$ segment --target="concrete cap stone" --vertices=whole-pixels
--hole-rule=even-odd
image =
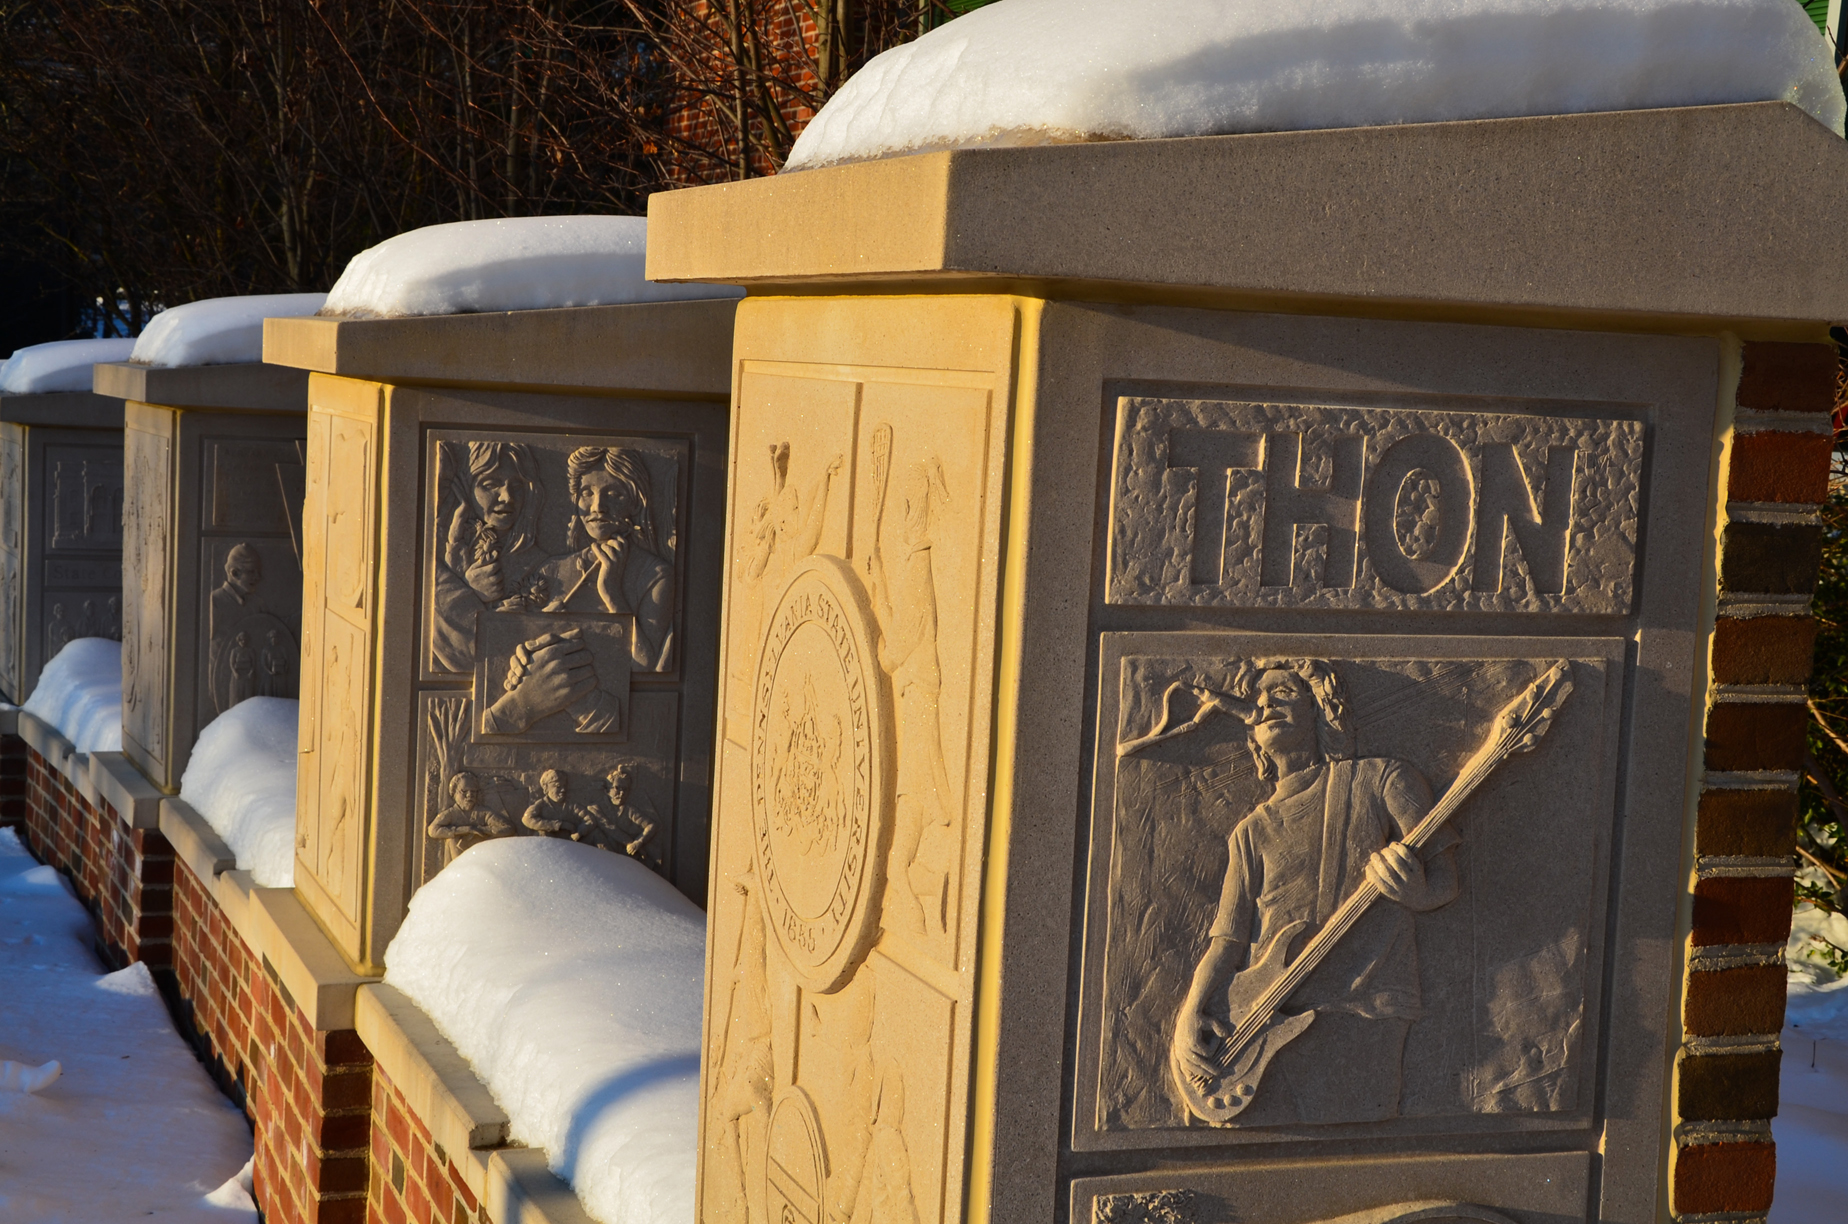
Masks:
[[[170,407],[262,411],[306,414],[308,374],[298,369],[258,362],[167,368],[120,362],[95,365],[93,387],[97,395]]]
[[[1764,103],[1331,130],[937,152],[662,193],[650,197],[647,274],[652,280],[741,283],[755,292],[993,292],[1327,313],[1382,313],[1514,322],[1593,324],[1674,329],[1676,320],[1741,320],[1747,333],[1813,338],[1798,325],[1848,320],[1848,254],[1820,238],[1848,226],[1848,144],[1789,103]]]
[[[0,422],[34,426],[122,429],[125,425],[122,400],[89,392],[73,391],[26,394],[0,394]]]
[[[699,300],[391,319],[281,318],[264,320],[265,362],[369,381],[445,387],[489,387],[535,391],[586,390],[722,397],[730,395],[731,336],[736,299]]]

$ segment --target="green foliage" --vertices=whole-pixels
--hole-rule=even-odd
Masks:
[[[1819,628],[1810,687],[1812,715],[1808,732],[1808,756],[1800,794],[1799,866],[1812,868],[1797,879],[1797,900],[1831,913],[1848,909],[1848,840],[1848,791],[1848,455],[1840,448],[1848,444],[1848,433],[1838,433],[1828,500],[1823,509],[1824,546],[1814,606]],[[1805,955],[1848,976],[1848,950],[1817,936]]]

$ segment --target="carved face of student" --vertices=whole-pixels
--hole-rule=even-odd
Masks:
[[[518,519],[526,490],[525,483],[511,459],[503,457],[491,469],[473,474],[471,490],[476,510],[484,524],[504,535],[512,531]]]
[[[579,483],[576,505],[587,533],[593,540],[601,542],[613,541],[629,535],[643,509],[628,484],[604,470],[595,470],[584,474]]]
[[[263,576],[260,558],[254,551],[237,547],[231,551],[226,563],[226,576],[229,583],[239,591],[247,594],[260,584]]]
[[[608,798],[613,805],[620,807],[626,803],[626,797],[630,784],[630,773],[626,770],[615,770],[608,776]]]
[[[546,799],[554,803],[563,803],[566,796],[566,788],[564,776],[556,771],[547,770],[541,777],[541,789]]]
[[[474,810],[479,806],[480,792],[479,784],[473,776],[465,774],[457,777],[452,784],[452,796],[457,806],[465,810]]]
[[[1317,746],[1317,703],[1307,683],[1293,672],[1273,670],[1264,673],[1255,686],[1254,700],[1258,710],[1258,719],[1252,728],[1252,735],[1260,748],[1273,755],[1313,751]]]

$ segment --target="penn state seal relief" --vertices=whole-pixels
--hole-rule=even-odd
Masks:
[[[845,985],[877,934],[880,889],[891,832],[890,798],[891,720],[875,652],[871,618],[853,570],[837,558],[818,556],[803,562],[774,606],[755,671],[751,753],[753,834],[765,916],[778,944],[806,987],[825,994]]]

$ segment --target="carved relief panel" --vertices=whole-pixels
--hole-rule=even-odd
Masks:
[[[123,649],[123,730],[125,743],[139,746],[153,761],[164,765],[169,749],[169,712],[167,698],[171,682],[172,503],[173,491],[172,443],[163,414],[150,414],[152,428],[136,426],[125,429],[125,462],[129,497],[125,508],[123,588],[130,614]]]
[[[19,690],[25,593],[22,582],[22,526],[25,515],[26,488],[24,478],[25,429],[14,423],[0,423],[0,699],[18,703],[27,695]]]
[[[998,568],[1001,427],[991,385],[980,376],[918,371],[816,371],[749,363],[742,380],[733,441],[721,758],[710,931],[700,1189],[702,1219],[720,1221],[946,1220],[960,1213],[964,1153],[956,1120],[966,1107],[975,915],[989,742],[992,612]]]
[[[24,428],[25,495],[20,530],[22,545],[20,568],[24,592],[18,685],[23,698],[35,687],[42,665],[72,640],[84,637],[122,638],[123,445],[121,431],[32,427]]]
[[[1358,1134],[1583,1127],[1591,1102],[1612,820],[1624,644],[1619,640],[1288,637],[1194,632],[1103,636],[1099,720],[1076,1143],[1081,1147],[1155,1147],[1301,1137],[1304,1127],[1359,1128]]]
[[[377,422],[317,408],[309,417],[303,543],[303,659],[315,661],[300,678],[300,752],[298,768],[297,884],[311,894],[317,914],[351,947],[356,947],[364,915],[362,889],[366,866],[365,812],[372,757],[370,681],[374,627],[372,622]]]
[[[1108,599],[1117,604],[1615,613],[1629,611],[1637,544],[1644,426],[1630,419],[1123,397],[1118,403],[1111,513]]]
[[[188,440],[200,448],[199,521],[201,526],[195,590],[200,610],[195,668],[194,718],[199,726],[252,696],[298,697],[302,579],[299,548],[292,525],[301,514],[299,476],[305,443],[289,437],[208,436]],[[284,424],[264,419],[274,432],[302,429],[300,419]],[[224,429],[222,418],[209,423]]]
[[[563,836],[634,857],[673,876],[684,653],[688,489],[694,450],[686,439],[604,434],[433,429],[426,432],[421,514],[424,544],[411,883],[418,887],[474,843],[502,836]]]

